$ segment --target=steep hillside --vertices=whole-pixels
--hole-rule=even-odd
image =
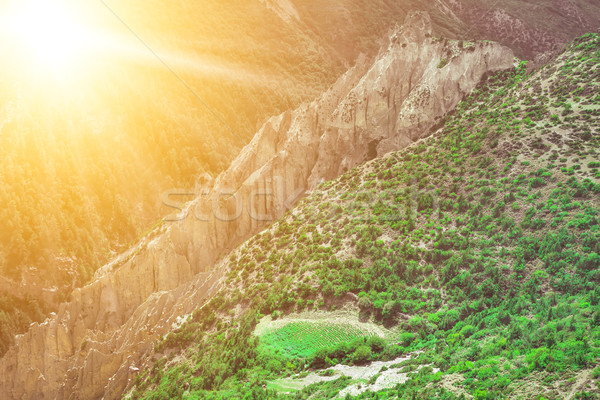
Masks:
[[[269,120],[228,169],[212,182],[207,181],[202,189],[203,194],[183,208],[175,223],[163,223],[132,249],[97,271],[94,281],[80,289],[75,289],[69,302],[60,306],[57,314],[20,337],[0,362],[0,384],[4,392],[18,398],[31,393],[40,398],[67,398],[73,392],[84,398],[94,398],[106,393],[107,398],[117,397],[128,384],[135,365],[143,360],[157,338],[168,331],[177,317],[194,310],[202,299],[213,291],[222,269],[213,268],[223,255],[282,215],[310,188],[380,154],[403,147],[428,134],[430,129],[487,75],[514,66],[514,56],[508,48],[490,42],[460,43],[432,37],[429,15],[416,13],[409,16],[404,26],[393,33],[390,42],[373,63],[362,60],[315,102]]]
[[[354,385],[347,398],[420,398],[435,399],[550,398],[597,399],[600,355],[600,229],[598,213],[600,209],[600,36],[591,33],[577,40],[546,66],[527,76],[525,66],[496,74],[475,90],[433,136],[350,170],[337,179],[319,186],[281,219],[231,253],[217,267],[225,271],[215,295],[155,345],[154,352],[138,374],[129,398],[336,398],[343,389]],[[291,337],[303,319],[293,314],[274,327],[277,338],[253,330],[265,314],[275,321],[291,312],[322,313],[343,307],[354,311],[364,321],[371,320],[396,330],[396,337],[385,341],[363,338],[356,332],[343,346],[329,338],[308,354]],[[389,365],[365,382],[331,371],[332,378],[306,386],[281,383],[287,375],[342,363],[360,365],[371,360],[389,360],[408,354],[398,365]],[[398,368],[397,385],[382,389],[378,379],[389,378],[388,368]]]

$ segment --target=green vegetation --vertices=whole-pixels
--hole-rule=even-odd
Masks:
[[[358,339],[371,337],[372,334],[355,326],[340,323],[314,322],[300,321],[302,322],[291,322],[283,327],[272,332],[270,332],[261,337],[261,344],[266,351],[276,354],[280,354],[285,357],[294,358],[308,358],[323,350],[333,348],[340,343],[348,343]]]
[[[28,327],[33,322],[40,322],[47,311],[44,304],[34,297],[26,294],[23,298],[14,296],[7,294],[0,294],[0,354],[4,354],[8,348],[8,345],[12,342],[14,333],[20,330],[24,327]]]
[[[593,398],[600,389],[596,380],[578,384],[579,376],[597,376],[600,353],[600,193],[596,165],[600,148],[600,108],[595,104],[600,82],[600,36],[591,33],[575,41],[553,62],[528,76],[524,63],[514,70],[499,73],[477,88],[446,121],[442,134],[350,171],[307,196],[292,212],[230,254],[223,290],[195,313],[191,320],[155,346],[163,357],[137,377],[131,398],[210,398],[332,398],[351,382],[346,378],[312,385],[292,395],[266,388],[266,382],[289,374],[306,372],[306,368],[331,365],[333,358],[349,364],[420,351],[420,356],[403,366],[409,371],[421,364],[441,369],[423,368],[405,384],[356,397],[387,399],[457,399],[469,395],[476,399],[519,398],[558,399],[573,391],[579,399]],[[262,315],[310,310],[330,310],[350,301],[359,309],[361,318],[374,320],[402,331],[398,343],[341,342],[328,349],[315,349],[311,363],[301,362],[311,350],[297,346],[280,358],[263,350],[292,340],[306,327],[293,326],[277,335],[261,339],[252,334]],[[316,344],[319,333],[305,335]],[[173,342],[171,335],[187,339]]]

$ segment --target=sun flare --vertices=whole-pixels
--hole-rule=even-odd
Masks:
[[[13,4],[6,14],[5,28],[13,44],[26,59],[31,66],[39,70],[46,70],[54,73],[59,72],[68,73],[69,68],[77,64],[83,62],[89,54],[89,50],[93,47],[94,36],[92,31],[79,21],[78,16],[64,3],[60,1],[26,1]]]

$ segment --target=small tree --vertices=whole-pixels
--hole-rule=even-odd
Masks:
[[[352,358],[355,364],[363,364],[369,361],[371,357],[372,353],[371,347],[367,344],[359,346],[353,354]]]

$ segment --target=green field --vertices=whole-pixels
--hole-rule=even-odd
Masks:
[[[373,337],[376,334],[368,330],[366,323],[364,328],[360,326],[341,323],[336,323],[321,321],[299,321],[295,322],[291,322],[280,328],[267,333],[261,337],[261,344],[266,349],[286,357],[299,358],[308,358],[314,355],[318,351],[322,349],[331,348],[341,343],[349,343],[357,339]]]

